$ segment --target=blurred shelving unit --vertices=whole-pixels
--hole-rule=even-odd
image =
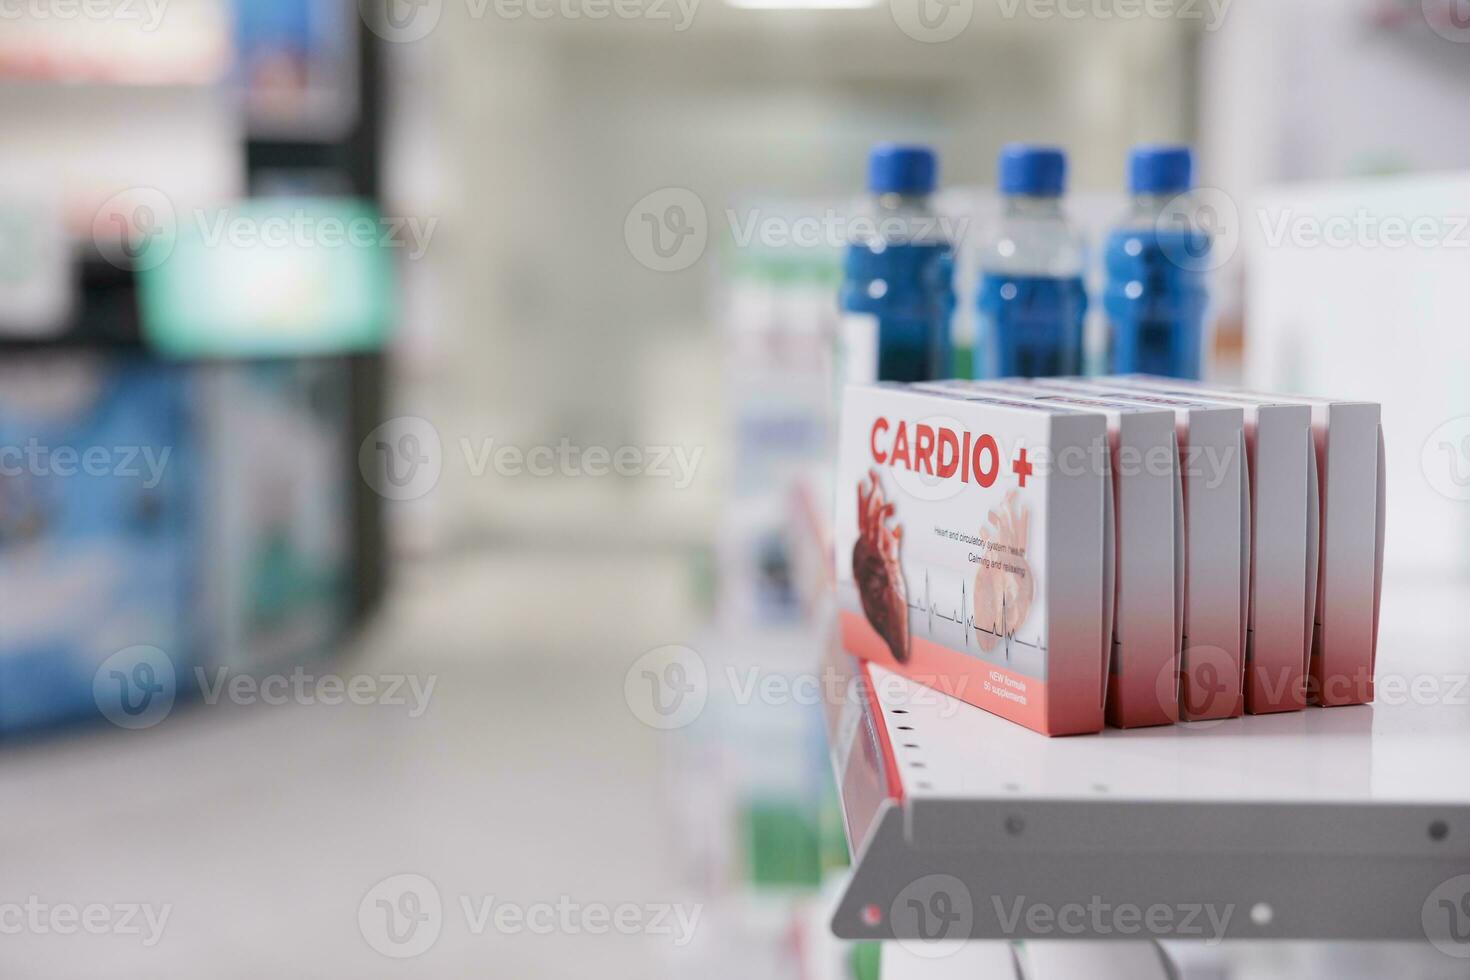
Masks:
[[[101,438],[165,447],[170,462],[156,487],[100,480],[78,486],[37,473],[0,479],[0,575],[16,605],[0,632],[0,731],[96,715],[91,673],[111,652],[140,643],[162,648],[178,667],[219,662],[241,671],[328,653],[375,608],[385,586],[382,500],[359,474],[359,445],[383,417],[384,342],[396,316],[396,271],[381,247],[326,249],[209,239],[206,221],[376,220],[381,200],[381,44],[352,6],[317,0],[178,0],[155,25],[149,4],[132,8],[134,16],[80,21],[38,15],[10,17],[0,44],[0,102],[10,123],[0,138],[0,223],[7,235],[0,261],[0,353],[11,376],[37,382],[7,387],[0,414],[7,438],[86,446]],[[69,583],[74,608],[48,619],[32,599]],[[130,578],[153,582],[143,596]]]

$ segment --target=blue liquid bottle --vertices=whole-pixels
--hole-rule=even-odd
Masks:
[[[1110,235],[1105,248],[1106,290],[1104,304],[1110,325],[1112,370],[1119,373],[1144,373],[1189,379],[1201,378],[1208,289],[1205,281],[1211,240],[1197,219],[1189,193],[1192,188],[1193,158],[1187,147],[1140,146],[1130,154],[1129,181],[1133,202],[1121,225]]]
[[[842,314],[837,353],[838,377],[844,382],[940,380],[951,376],[951,324],[955,301],[953,285],[953,248],[929,202],[937,182],[937,159],[929,147],[881,144],[872,149],[868,163],[868,189],[872,197],[869,212],[856,218],[845,257],[840,299]]]
[[[1082,374],[1083,365],[1083,331],[1087,302],[1083,276],[1085,248],[1080,235],[1068,224],[1062,205],[1066,174],[1066,157],[1060,149],[1011,143],[1002,150],[999,160],[999,191],[1002,197],[1002,215],[996,230],[980,248],[976,377],[1044,377]]]

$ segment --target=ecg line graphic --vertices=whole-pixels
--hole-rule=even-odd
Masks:
[[[971,630],[994,637],[1004,644],[1004,656],[1006,661],[1011,660],[1011,644],[1046,653],[1047,647],[1039,641],[1034,642],[996,632],[977,623],[971,613],[966,580],[961,579],[961,607],[952,615],[940,610],[931,599],[930,576],[927,568],[924,577],[924,601],[920,603],[908,602],[908,608],[913,612],[923,613],[927,617],[929,630],[933,633],[936,618],[965,628],[965,643],[967,647],[971,641]],[[1001,622],[1005,621],[1007,608],[1006,597],[1002,594],[1002,609]]]

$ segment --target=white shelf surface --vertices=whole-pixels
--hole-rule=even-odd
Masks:
[[[1051,739],[829,648],[827,667],[869,692],[828,708],[828,727],[855,868],[832,924],[839,935],[853,939],[914,938],[918,926],[901,913],[916,883],[944,875],[955,885],[961,905],[974,912],[950,939],[1062,939],[998,913],[1019,898],[1057,908],[1077,903],[1185,906],[1200,903],[1235,910],[1225,939],[1346,939],[1424,942],[1437,909],[1436,890],[1470,872],[1470,643],[1470,615],[1461,592],[1430,586],[1386,597],[1375,704]],[[1132,938],[1191,938],[1169,927]]]
[[[1470,763],[1455,766],[1450,760],[1470,760],[1470,705],[1453,703],[1380,703],[1125,731],[1110,729],[1093,736],[1048,738],[875,666],[871,671],[905,796],[915,800],[944,798],[1296,803],[1448,803],[1470,806]]]

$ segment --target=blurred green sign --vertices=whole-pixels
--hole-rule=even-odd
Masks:
[[[370,351],[382,347],[393,320],[397,303],[395,252],[413,258],[421,257],[433,224],[384,219],[370,203],[351,199],[282,198],[246,200],[226,207],[168,215],[149,236],[136,261],[144,338],[160,354],[177,357],[263,357]]]

